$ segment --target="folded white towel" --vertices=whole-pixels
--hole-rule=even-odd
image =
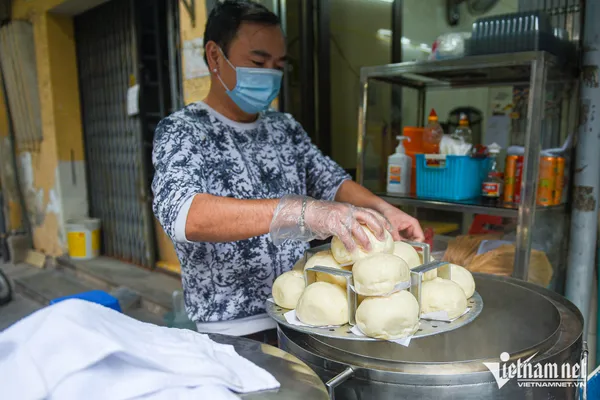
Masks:
[[[232,346],[215,343],[205,335],[187,330],[160,327],[138,321],[99,305],[81,300],[68,300],[40,310],[0,333],[0,383],[2,398],[27,400],[32,399],[98,399],[125,400],[141,398],[148,399],[162,399],[213,398],[226,400],[238,397],[227,391],[243,393],[279,388],[279,384],[272,375],[237,354]],[[209,397],[197,395],[208,391],[212,393]]]

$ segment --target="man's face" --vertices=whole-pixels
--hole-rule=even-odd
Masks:
[[[286,51],[285,40],[282,32],[280,26],[269,26],[251,23],[243,23],[240,27],[236,36],[231,43],[227,55],[229,60],[234,67],[240,67],[263,68],[283,70],[285,63]],[[222,80],[231,91],[236,85],[236,72],[227,62],[221,52],[218,52],[217,67]]]

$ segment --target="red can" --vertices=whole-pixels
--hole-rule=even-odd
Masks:
[[[523,168],[524,160],[524,156],[517,156],[515,168],[514,192],[514,203],[520,203],[521,197],[521,187]]]

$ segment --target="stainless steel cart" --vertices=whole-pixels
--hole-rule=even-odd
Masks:
[[[577,385],[585,383],[585,373],[575,379],[548,378],[559,385],[549,384],[541,377],[536,381],[542,385],[532,385],[528,374],[517,375],[504,382],[495,377],[505,378],[505,366],[530,361],[532,366],[562,369],[566,367],[587,371],[587,354],[583,340],[583,317],[574,305],[554,292],[514,278],[475,274],[476,285],[485,305],[480,315],[473,321],[457,329],[426,337],[416,338],[406,347],[386,341],[363,341],[329,337],[326,329],[320,334],[308,333],[303,329],[279,324],[278,331],[280,348],[299,357],[326,382],[331,398],[360,400],[375,399],[458,399],[471,400],[490,399],[497,400],[512,399],[585,399],[585,394],[579,398]]]
[[[267,400],[271,399],[294,400],[321,400],[329,398],[324,385],[319,378],[308,366],[293,355],[275,347],[245,338],[216,334],[209,334],[210,338],[218,343],[232,345],[238,354],[271,373],[281,385],[278,390],[253,393],[240,396],[246,400]]]

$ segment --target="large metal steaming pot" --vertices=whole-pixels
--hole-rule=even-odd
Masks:
[[[578,398],[578,390],[574,387],[520,387],[518,378],[512,379],[500,389],[493,375],[483,362],[499,362],[500,355],[505,352],[511,354],[509,363],[520,358],[524,360],[534,355],[532,363],[556,363],[559,367],[565,363],[585,365],[582,348],[583,317],[577,308],[563,297],[539,286],[511,278],[474,274],[478,291],[483,299],[483,311],[475,320],[456,330],[413,340],[408,347],[384,341],[369,342],[335,339],[304,333],[279,325],[279,347],[304,361],[326,382],[337,399],[371,400],[376,399],[434,399],[439,400],[524,399],[565,400]]]

